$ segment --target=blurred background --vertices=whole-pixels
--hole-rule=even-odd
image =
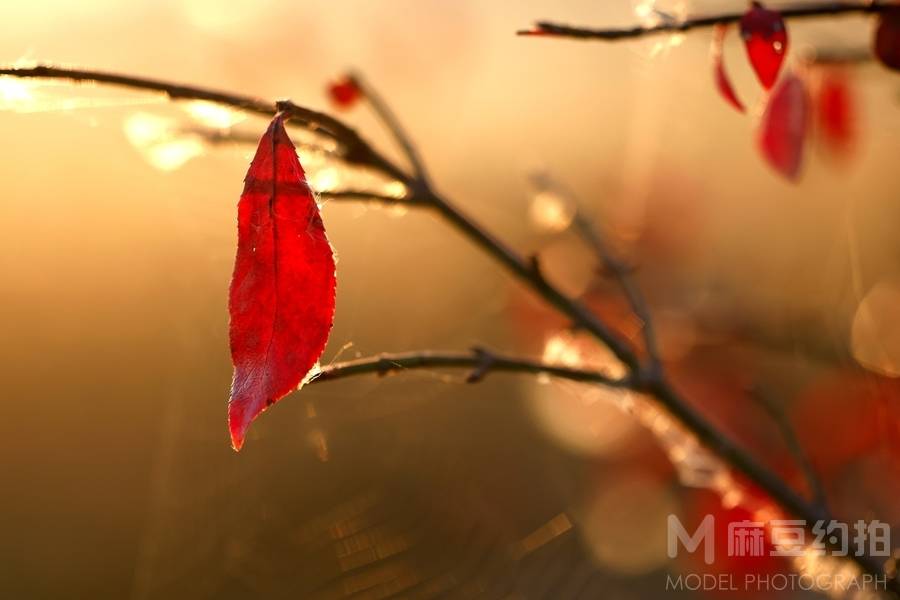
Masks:
[[[5,188],[0,207],[0,371],[3,383],[0,429],[0,589],[5,598],[650,598],[665,592],[665,575],[702,569],[780,571],[787,565],[768,559],[752,565],[671,563],[665,557],[666,516],[675,513],[686,522],[709,512],[745,518],[737,502],[723,504],[688,460],[675,469],[654,436],[619,409],[635,400],[556,382],[493,374],[478,385],[463,385],[464,373],[415,372],[309,386],[260,417],[240,455],[230,450],[225,420],[230,377],[226,301],[236,239],[235,210],[253,143],[216,144],[178,128],[192,126],[258,137],[264,120],[123,89],[0,79],[0,166]],[[538,252],[549,278],[587,301],[624,333],[636,331],[589,251],[570,230],[576,206],[612,236],[647,290],[673,376],[698,406],[791,481],[803,486],[778,430],[746,391],[763,390],[790,420],[824,480],[836,514],[900,524],[898,460],[900,308],[896,142],[900,133],[900,78],[871,62],[850,68],[856,133],[849,158],[811,143],[800,184],[788,184],[766,166],[753,143],[763,98],[733,30],[725,49],[726,61],[751,115],[741,117],[716,95],[708,60],[710,31],[609,44],[515,37],[514,32],[541,18],[589,25],[630,26],[643,14],[632,0],[562,2],[195,0],[66,2],[43,0],[0,6],[2,62],[49,61],[189,83],[333,111],[326,94],[328,83],[352,67],[384,94],[415,138],[441,191],[523,252]],[[486,346],[569,364],[609,364],[602,350],[576,335],[452,229],[428,214],[328,201],[322,215],[339,256],[337,321],[322,363],[385,352]],[[790,23],[793,61],[812,48],[859,50],[868,47],[873,23],[861,16]],[[340,116],[397,157],[379,123],[362,105]],[[743,2],[656,2],[675,14],[741,10]],[[339,167],[311,165],[310,182],[321,189],[353,184]],[[534,185],[537,174],[559,185]]]

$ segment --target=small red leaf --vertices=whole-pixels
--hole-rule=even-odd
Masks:
[[[241,449],[248,426],[260,413],[297,387],[316,363],[324,349],[333,321],[336,283],[334,259],[315,200],[308,186],[294,147],[285,130],[282,116],[276,116],[263,136],[245,179],[245,186],[238,205],[238,247],[229,299],[231,352],[234,372],[229,408],[229,426],[234,450]]]
[[[739,112],[745,112],[745,107],[737,96],[725,69],[723,58],[723,48],[725,36],[728,28],[727,25],[716,25],[714,32],[710,53],[713,64],[715,81],[718,90],[721,96]]]
[[[328,88],[329,97],[335,106],[342,109],[348,109],[354,106],[361,97],[362,92],[356,80],[353,77],[345,76],[340,79],[330,84]]]
[[[744,40],[750,62],[762,85],[767,89],[771,89],[776,81],[788,48],[788,38],[785,24],[779,12],[766,9],[758,2],[752,2],[752,6],[743,16],[740,22],[741,35]]]
[[[836,158],[845,159],[854,151],[857,139],[857,108],[852,89],[850,76],[846,69],[838,67],[825,67],[821,70],[816,96],[816,119],[818,136],[825,148]]]
[[[798,178],[803,161],[804,145],[808,128],[810,104],[805,84],[799,77],[790,72],[782,81],[770,96],[761,122],[758,139],[760,150],[769,164],[784,176],[793,181]]]
[[[875,38],[875,53],[881,63],[894,70],[900,70],[900,7],[891,7],[884,10],[880,13]]]

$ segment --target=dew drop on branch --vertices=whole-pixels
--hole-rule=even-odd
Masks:
[[[633,0],[635,18],[642,27],[651,28],[663,25],[683,22],[687,18],[688,12],[687,2],[683,0]],[[656,36],[645,39],[648,57],[653,58],[663,54],[674,48],[679,46],[684,42],[685,36],[677,32],[667,36]]]
[[[686,0],[633,0],[633,7],[634,14],[640,25],[646,28],[650,28],[669,23],[676,23],[684,21],[687,16],[688,8]]]

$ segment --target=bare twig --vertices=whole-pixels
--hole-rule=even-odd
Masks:
[[[600,260],[605,270],[612,275],[619,285],[632,310],[641,322],[641,328],[646,352],[650,361],[650,368],[655,369],[661,368],[661,364],[653,322],[645,296],[633,279],[631,267],[612,253],[593,224],[582,211],[577,209],[573,223],[583,239],[590,245]]]
[[[259,136],[257,132],[252,133],[248,131],[195,125],[187,125],[176,128],[175,133],[198,137],[204,142],[212,146],[239,146],[244,145],[256,147],[259,142]],[[295,146],[298,152],[315,153],[336,160],[341,158],[340,154],[319,144],[293,140]]]
[[[374,202],[387,205],[422,205],[422,201],[414,196],[410,195],[399,197],[384,195],[369,191],[361,190],[336,190],[316,192],[318,197],[331,201],[353,201]]]
[[[517,36],[560,37],[585,40],[613,41],[664,33],[680,33],[699,28],[706,28],[721,24],[730,24],[740,20],[744,12],[736,12],[717,15],[696,17],[682,20],[661,19],[659,23],[648,26],[639,25],[625,28],[593,28],[567,25],[546,21],[538,21],[533,29],[517,31]],[[899,5],[894,3],[825,2],[817,4],[780,8],[779,11],[784,19],[795,19],[834,16],[855,13],[869,14],[878,13]]]
[[[471,369],[467,382],[475,383],[491,372],[500,372],[549,375],[558,378],[585,383],[592,383],[617,388],[625,388],[629,386],[628,379],[616,379],[599,372],[558,366],[531,360],[506,356],[481,348],[476,348],[469,352],[435,352],[429,351],[395,354],[384,354],[372,357],[337,363],[322,367],[313,377],[311,382],[330,381],[359,375],[372,374],[385,375],[393,372],[417,369],[440,368]]]
[[[804,450],[797,437],[795,431],[784,412],[776,403],[766,390],[758,386],[751,390],[750,395],[775,423],[783,439],[794,457],[806,480],[814,503],[824,511],[827,511],[827,499],[824,487],[821,480],[811,462],[808,455]]]
[[[415,178],[419,184],[427,188],[430,184],[428,173],[416,147],[393,111],[376,90],[366,82],[361,75],[355,73],[350,76],[357,87],[362,93],[377,116],[385,125],[403,151],[413,169]]]
[[[605,273],[611,275],[620,288],[633,313],[642,323],[641,329],[645,349],[650,361],[649,368],[654,371],[661,369],[661,364],[655,332],[648,304],[643,293],[633,280],[632,273],[633,269],[616,255],[608,246],[599,230],[585,213],[578,197],[572,190],[544,174],[537,174],[532,177],[533,184],[540,189],[565,195],[575,204],[573,225],[577,233],[593,251]]]
[[[819,508],[800,497],[788,485],[698,412],[672,387],[661,371],[644,369],[630,344],[618,336],[583,303],[568,296],[541,276],[532,263],[467,216],[450,201],[405,173],[367,143],[353,130],[335,119],[285,101],[273,103],[247,97],[130,76],[46,66],[28,68],[2,68],[0,75],[30,78],[50,78],[97,82],[162,92],[175,99],[202,99],[266,115],[283,111],[304,127],[331,137],[342,146],[344,160],[369,167],[403,183],[412,190],[413,203],[432,209],[557,310],[605,345],[627,367],[629,388],[652,396],[695,436],[700,443],[711,450],[767,493],[784,511],[811,524],[830,517]],[[881,563],[864,556],[853,556],[853,560],[869,573],[882,576],[884,572]],[[888,582],[888,588],[900,597],[900,587],[894,579]],[[464,366],[476,367],[482,364],[482,356],[468,358],[475,361]],[[374,369],[378,368],[357,366],[350,369]],[[841,12],[852,12],[844,4]],[[865,8],[854,4],[856,11]],[[538,372],[545,372],[542,365]]]
[[[89,70],[84,70],[48,65],[40,65],[32,67],[14,67],[0,68],[0,75],[24,78],[39,78],[62,79],[78,82],[98,83],[159,92],[173,99],[203,100],[270,117],[280,111],[295,124],[315,133],[331,138],[341,146],[341,155],[346,161],[368,166],[383,172],[396,179],[402,180],[407,177],[400,169],[376,151],[351,128],[329,115],[296,105],[288,100],[272,102],[248,96],[228,93],[153,79]]]
[[[817,48],[811,51],[804,59],[812,65],[852,65],[870,62],[875,59],[870,48],[856,47],[854,48]]]

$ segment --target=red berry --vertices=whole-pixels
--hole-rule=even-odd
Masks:
[[[766,9],[758,2],[753,2],[751,8],[745,13],[740,22],[741,34],[744,40],[749,59],[762,85],[767,89],[771,89],[776,80],[788,49],[788,38],[785,24],[779,12]]]
[[[900,70],[900,8],[894,7],[885,10],[880,14],[875,37],[875,53],[881,63],[892,70]]]
[[[329,96],[336,107],[343,109],[351,108],[361,97],[362,93],[357,82],[351,76],[345,76],[340,79],[330,84],[328,90]]]

